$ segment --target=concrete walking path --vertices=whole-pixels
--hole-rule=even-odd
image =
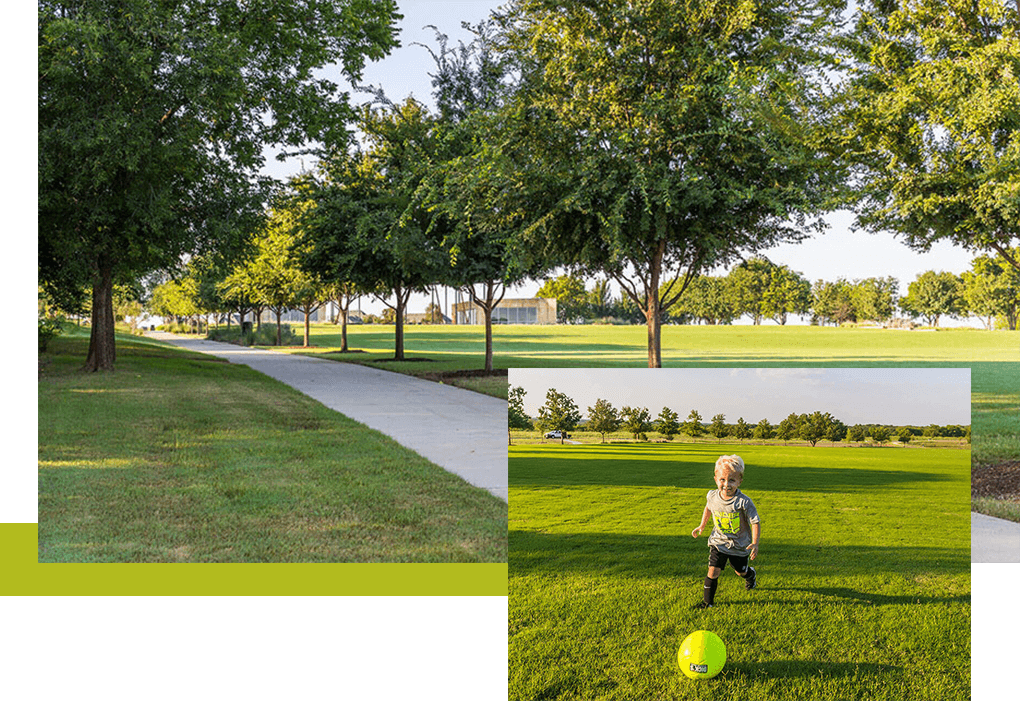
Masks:
[[[972,554],[971,561],[975,563],[1020,563],[1020,524],[1013,522],[976,513],[972,513]]]
[[[487,490],[504,501],[508,501],[508,478],[506,438],[507,401],[454,387],[364,366],[269,350],[254,349],[160,332],[149,332],[148,336],[189,350],[206,353],[248,366],[290,386],[348,417],[390,436],[399,443],[472,484]]]

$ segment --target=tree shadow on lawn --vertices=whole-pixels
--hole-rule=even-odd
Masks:
[[[550,452],[529,451],[525,448],[510,455],[509,483],[512,488],[541,488],[571,486],[673,487],[683,489],[698,488],[707,491],[715,488],[712,478],[713,465],[721,450],[720,446],[703,447],[704,458],[674,459],[653,447],[619,445],[599,446],[564,446],[563,456],[550,457]],[[749,471],[745,487],[752,500],[755,491],[810,492],[814,493],[839,492],[880,488],[906,483],[927,482],[947,482],[963,479],[954,476],[917,470],[870,469],[863,467],[816,467],[800,464],[778,466],[754,466],[753,473]],[[880,450],[899,450],[876,448],[843,448],[839,450],[859,450],[873,453]]]
[[[512,590],[514,576],[575,576],[595,578],[670,579],[686,585],[690,581],[702,581],[708,564],[708,550],[705,539],[692,539],[688,533],[672,535],[593,533],[546,533],[510,529],[509,534],[509,572]],[[846,545],[827,543],[771,543],[753,563],[762,577],[761,589],[767,592],[769,571],[772,567],[785,578],[850,577],[864,575],[885,575],[902,579],[924,575],[965,574],[970,572],[970,544],[969,540],[958,547],[920,547],[916,545]],[[871,594],[836,588],[802,589],[818,596],[876,601]],[[917,596],[876,596],[881,603],[904,603],[916,601]],[[930,601],[954,601],[960,597],[933,597]],[[838,567],[827,569],[821,563],[838,562]],[[724,577],[733,578],[732,574],[724,573]]]

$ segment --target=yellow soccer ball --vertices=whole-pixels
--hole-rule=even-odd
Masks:
[[[678,661],[682,672],[688,677],[694,679],[706,679],[714,677],[723,669],[726,661],[726,647],[720,637],[711,631],[700,630],[692,633],[683,641],[678,652]]]

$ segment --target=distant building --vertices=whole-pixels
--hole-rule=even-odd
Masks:
[[[494,309],[492,315],[492,324],[556,324],[556,299],[538,298],[530,299],[503,299]],[[452,310],[456,324],[471,325],[484,324],[484,313],[481,307],[469,301],[453,303]]]
[[[443,324],[452,324],[452,320],[443,314],[441,320],[433,321],[430,318],[431,315],[426,313],[405,313],[405,323],[412,324],[426,324],[430,323]]]

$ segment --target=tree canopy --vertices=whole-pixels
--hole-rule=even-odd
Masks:
[[[228,246],[253,228],[270,184],[260,173],[264,148],[307,149],[309,142],[346,143],[351,112],[346,94],[316,70],[334,63],[349,80],[357,82],[367,59],[379,59],[395,46],[396,3],[391,0],[209,0],[152,2],[148,0],[40,0],[38,9],[39,221],[39,275],[41,284],[59,298],[79,297],[92,289],[92,336],[86,370],[112,369],[115,356],[111,302],[113,284],[177,265],[185,254]]]
[[[813,143],[822,66],[819,38],[838,17],[837,3],[664,0],[589,3],[518,0],[507,12],[510,45],[520,54],[525,83],[514,121],[514,187],[523,182],[528,211],[536,213],[522,230],[521,246],[551,264],[569,265],[611,276],[643,311],[648,328],[648,365],[661,368],[660,327],[663,313],[677,302],[694,276],[745,253],[804,237],[828,192],[828,179],[835,175]]]
[[[1020,3],[1015,0],[917,0],[909,2],[860,1],[856,25],[846,41],[851,73],[843,94],[842,118],[832,122],[856,171],[858,223],[873,231],[894,231],[913,249],[926,252],[935,241],[946,240],[978,252],[997,252],[1020,270],[1020,259],[1009,250],[1020,241]]]

